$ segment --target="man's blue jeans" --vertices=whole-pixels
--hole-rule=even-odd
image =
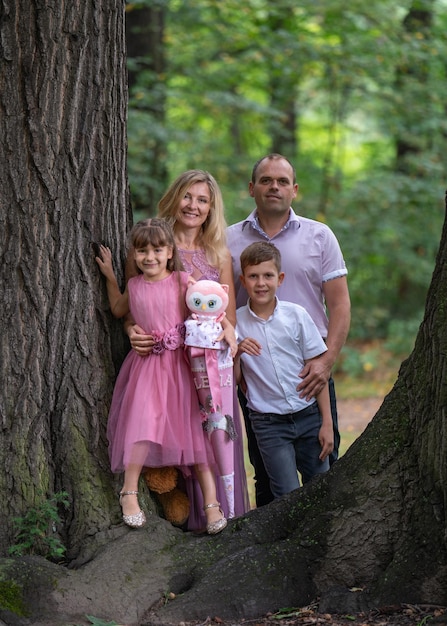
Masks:
[[[269,413],[263,414],[249,410],[249,416],[270,482],[270,486],[273,496],[277,498],[300,487],[300,483],[297,471],[301,474],[303,483],[308,482],[313,476],[326,472],[329,468],[329,458],[322,462],[318,458],[321,452],[321,446],[317,437],[323,421],[316,402],[299,412],[283,415]]]

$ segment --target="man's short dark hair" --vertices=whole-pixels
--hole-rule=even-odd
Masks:
[[[256,176],[257,170],[260,164],[265,160],[284,160],[289,163],[292,169],[293,175],[293,184],[296,184],[296,173],[295,169],[293,165],[288,158],[278,153],[272,153],[264,156],[255,163],[252,170],[252,175],[251,177],[252,183],[256,183]]]

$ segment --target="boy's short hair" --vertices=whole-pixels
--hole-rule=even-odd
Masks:
[[[245,269],[248,266],[257,265],[263,262],[269,261],[273,261],[279,274],[281,271],[281,254],[277,247],[270,243],[266,242],[256,242],[244,249],[240,256],[241,270],[243,274]]]

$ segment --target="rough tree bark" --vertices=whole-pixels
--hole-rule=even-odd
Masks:
[[[73,502],[59,531],[72,559],[89,537],[108,528],[119,516],[108,465],[104,433],[114,371],[125,349],[118,326],[112,325],[105,304],[103,286],[95,263],[90,241],[100,240],[112,245],[117,258],[124,258],[124,247],[131,218],[126,181],[126,113],[127,99],[124,33],[124,2],[120,0],[74,0],[70,2],[41,2],[37,0],[2,0],[0,8],[0,233],[2,304],[0,311],[1,362],[0,367],[1,426],[0,465],[7,470],[0,474],[0,555],[13,541],[12,515],[20,515],[51,494],[65,489]]]

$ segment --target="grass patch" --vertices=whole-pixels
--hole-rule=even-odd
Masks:
[[[336,387],[337,399],[356,399],[376,397],[384,397],[390,390],[397,379],[400,366],[402,362],[408,355],[398,355],[386,349],[386,344],[382,341],[377,340],[372,342],[361,343],[355,342],[349,343],[345,346],[335,367],[334,376]]]

